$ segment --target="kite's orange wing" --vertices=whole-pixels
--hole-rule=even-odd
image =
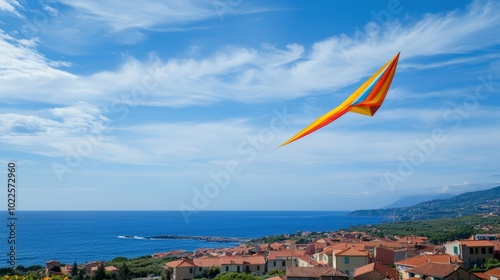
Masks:
[[[399,53],[383,66],[344,101],[338,106],[324,115],[314,121],[279,147],[281,147],[299,139],[327,125],[346,113],[351,112],[357,113],[369,116],[373,116],[382,104],[388,91],[394,76],[399,57]]]

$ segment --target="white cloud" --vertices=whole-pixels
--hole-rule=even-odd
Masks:
[[[31,152],[50,155],[61,155],[60,151],[63,150],[63,146],[68,144],[68,140],[79,137],[82,137],[105,129],[105,125],[108,120],[97,107],[83,102],[79,102],[71,106],[39,111],[31,115],[23,115],[12,113],[0,114],[0,141],[14,148],[18,147],[29,148]]]
[[[21,17],[20,12],[19,14],[18,9],[23,8],[17,0],[0,0],[0,11],[4,11],[10,13],[11,13],[19,17]]]
[[[387,61],[397,52],[402,50],[401,69],[415,66],[414,62],[409,66],[405,66],[405,60],[430,55],[470,52],[498,44],[500,37],[491,35],[500,27],[500,2],[473,2],[465,12],[457,11],[443,15],[429,15],[409,27],[392,23],[377,32],[370,31],[370,37],[360,33],[351,37],[345,35],[335,36],[316,43],[310,48],[297,44],[291,44],[282,49],[265,44],[259,49],[244,47],[229,47],[202,59],[173,59],[163,60],[152,55],[145,62],[129,57],[118,69],[99,72],[86,76],[76,76],[57,68],[68,64],[48,60],[35,49],[35,41],[23,44],[4,33],[0,34],[0,52],[12,54],[0,57],[0,63],[8,66],[0,73],[0,77],[4,82],[0,95],[4,98],[15,98],[70,104],[80,100],[99,103],[104,106],[121,100],[123,96],[132,96],[139,90],[144,92],[139,99],[130,98],[132,103],[159,106],[184,106],[230,100],[241,102],[261,102],[274,99],[291,99],[323,91],[334,91],[357,82]],[[112,4],[102,4],[95,2],[77,4],[92,14],[111,13]],[[135,5],[124,5],[123,23],[115,22],[117,31],[126,27],[127,16]],[[201,8],[187,1],[187,8],[189,14]],[[144,89],[144,79],[154,77],[150,88]],[[155,25],[145,19],[142,25],[146,26]],[[443,61],[441,65],[453,64],[457,61]],[[15,91],[21,94],[12,97],[10,93]],[[98,10],[99,5],[105,5],[102,11]],[[146,4],[144,9],[154,9]]]
[[[76,16],[87,21],[95,21],[99,22],[103,25],[111,28],[113,32],[118,32],[129,29],[161,29],[162,27],[175,26],[204,20],[210,18],[216,17],[221,10],[214,6],[214,1],[193,1],[173,0],[164,2],[152,1],[148,0],[139,2],[135,1],[120,1],[116,0],[106,1],[73,1],[61,0],[60,2],[73,8]],[[228,8],[223,11],[228,14],[243,13],[248,12],[248,7],[242,1],[233,7],[228,3]]]

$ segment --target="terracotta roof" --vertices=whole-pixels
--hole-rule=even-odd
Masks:
[[[500,267],[496,267],[498,268],[494,268],[489,270],[485,272],[485,274],[490,275],[497,276],[495,277],[500,277]]]
[[[449,275],[455,271],[460,268],[460,266],[452,264],[432,263],[427,263],[425,264],[409,270],[408,272],[417,274],[422,275],[443,278]]]
[[[392,248],[396,249],[403,248],[402,244],[398,242],[379,241],[375,240],[376,241],[365,241],[360,244],[363,244],[365,248],[371,248],[380,246],[385,247]]]
[[[333,251],[342,251],[348,248],[355,248],[359,250],[364,250],[365,248],[364,244],[360,243],[351,243],[344,242],[333,245],[330,246],[333,247]]]
[[[397,270],[391,268],[380,263],[371,263],[360,267],[356,269],[354,273],[354,277],[367,273],[375,271],[385,276],[389,276],[389,278],[395,279],[399,279],[399,275],[397,271]]]
[[[361,251],[354,248],[348,248],[342,251],[336,252],[335,251],[335,256],[355,256],[364,257],[368,257],[368,252],[366,251]]]
[[[298,257],[306,255],[304,250],[280,250],[278,251],[269,251],[269,253],[267,259],[270,260],[274,260],[278,258],[279,257]]]
[[[407,244],[424,243],[428,241],[428,237],[416,236],[406,236],[401,238],[396,242]]]
[[[345,273],[334,269],[335,268],[327,267],[287,267],[286,270],[286,276],[289,277],[315,278],[318,278],[322,276],[347,276]]]
[[[490,241],[494,246],[494,250],[500,250],[500,240],[493,240],[495,241]]]
[[[117,267],[113,266],[107,266],[106,265],[105,270],[109,272],[119,271],[119,269]]]
[[[468,247],[485,247],[494,246],[494,244],[489,241],[485,240],[458,240],[462,245],[466,245]]]
[[[284,245],[280,243],[276,242],[273,243],[269,245],[273,250],[278,250],[284,247]]]
[[[253,255],[251,256],[233,256],[211,257],[203,257],[194,259],[193,262],[195,266],[201,267],[218,266],[232,264],[238,264],[242,265],[246,264],[253,265],[265,265],[265,260],[264,256],[260,255]]]
[[[457,256],[455,256],[447,254],[424,254],[396,262],[395,264],[400,265],[415,267],[428,263],[455,264],[453,263],[459,264],[463,264],[463,261]]]
[[[334,246],[330,245],[331,246],[324,247],[322,252],[325,254],[332,254],[335,248]]]
[[[178,259],[180,260],[175,260],[167,263],[163,266],[166,267],[175,268],[178,267],[194,267],[195,265],[195,264],[192,260],[184,259]]]
[[[477,272],[473,273],[473,274],[480,278],[484,280],[490,280],[490,276],[489,276],[486,274],[482,272]]]
[[[200,267],[221,266],[220,265],[220,257],[202,257],[198,258],[195,258],[193,261],[194,265]]]

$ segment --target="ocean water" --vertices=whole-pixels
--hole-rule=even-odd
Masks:
[[[221,243],[192,240],[169,239],[165,240],[150,240],[145,238],[154,236],[169,235],[196,236],[209,236],[251,238],[288,233],[294,233],[298,230],[303,231],[329,231],[347,227],[351,225],[377,223],[383,221],[378,218],[346,216],[347,212],[293,211],[209,211],[194,213],[190,216],[188,223],[180,212],[174,211],[18,211],[16,225],[16,265],[28,266],[37,264],[44,265],[46,261],[55,259],[65,263],[80,263],[96,260],[110,260],[118,256],[135,257],[179,249],[193,251],[198,248],[212,248],[234,246],[238,243]],[[8,267],[7,259],[10,245],[8,244],[9,228],[5,225],[0,232],[0,267]],[[8,223],[6,210],[0,217],[7,226]],[[122,238],[125,236],[132,236],[135,238]]]

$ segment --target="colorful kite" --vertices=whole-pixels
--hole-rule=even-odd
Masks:
[[[391,84],[395,72],[399,57],[399,53],[383,66],[344,101],[340,105],[314,121],[294,136],[282,144],[280,147],[284,146],[305,136],[327,125],[346,113],[351,112],[357,113],[369,116],[373,116],[382,104]]]

